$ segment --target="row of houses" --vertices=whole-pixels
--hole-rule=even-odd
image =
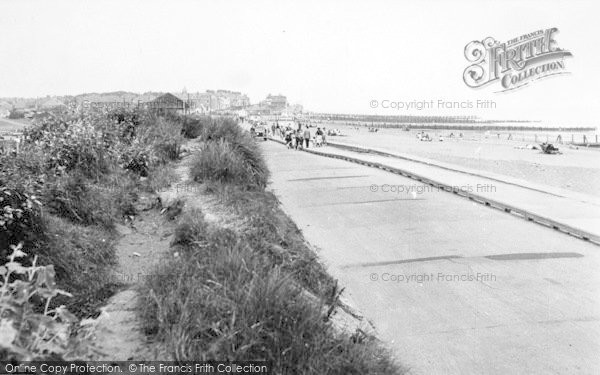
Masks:
[[[16,100],[12,101],[0,100],[0,118],[8,118],[12,112],[21,112],[21,117],[40,111],[59,108],[60,107],[66,108],[65,103],[56,98],[44,98],[46,99],[26,100]]]
[[[204,93],[187,93],[185,90],[179,93],[168,93],[157,96],[151,100],[138,102],[136,106],[145,108],[158,113],[170,113],[196,114],[219,113],[243,113],[259,115],[279,115],[291,113],[301,113],[303,109],[300,105],[289,105],[285,96],[281,95],[273,95],[269,94],[266,99],[255,105],[251,105],[249,99],[246,95],[233,91],[221,90],[213,91],[209,90]]]
[[[252,106],[248,96],[237,91],[221,90],[208,90],[204,92],[191,93],[184,89],[180,92],[168,93],[146,93],[141,95],[127,92],[119,92],[104,94],[84,94],[73,97],[49,97],[42,99],[28,100],[20,99],[11,103],[0,101],[0,117],[7,117],[11,111],[16,109],[25,112],[53,109],[63,109],[75,112],[96,108],[105,109],[128,108],[145,108],[160,113],[175,112],[185,114],[202,114],[226,112],[233,112],[243,110],[250,114],[273,114],[278,115],[289,112],[302,112],[302,106],[290,106],[285,95],[268,95],[266,99]]]
[[[195,113],[201,114],[230,109],[244,108],[250,105],[250,101],[247,96],[239,92],[224,90],[211,90],[201,93],[192,93],[184,91],[171,93],[146,93],[142,95],[131,97],[124,97],[107,95],[103,94],[96,97],[87,95],[80,98],[80,102],[77,106],[84,109],[95,107],[108,108],[125,107],[130,108],[134,107],[145,108],[159,112],[177,112],[194,114]]]

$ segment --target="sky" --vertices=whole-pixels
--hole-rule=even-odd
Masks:
[[[116,91],[181,91],[184,87],[190,92],[218,89],[236,90],[248,94],[254,104],[269,94],[285,94],[290,102],[302,104],[309,111],[390,115],[473,115],[489,119],[517,119],[540,120],[553,125],[598,125],[600,117],[600,49],[594,44],[600,1],[484,1],[335,1],[331,0],[307,1],[264,0],[246,1],[56,1],[0,0],[0,97],[30,97]],[[470,42],[491,36],[502,42],[538,30],[552,27],[560,29],[555,39],[559,47],[571,51],[573,57],[565,60],[567,74],[539,80],[519,90],[497,93],[499,84],[474,90],[463,83],[463,72],[469,64],[464,55],[465,46]],[[384,108],[382,103],[432,101],[436,106],[425,110]],[[493,108],[438,107],[440,99],[443,103],[491,100],[496,104]]]

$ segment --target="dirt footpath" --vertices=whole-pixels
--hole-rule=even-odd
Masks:
[[[159,354],[160,349],[147,342],[144,333],[139,329],[140,325],[136,311],[138,304],[138,294],[137,287],[143,283],[144,279],[150,275],[152,270],[162,258],[175,256],[169,250],[174,226],[172,222],[167,221],[156,207],[140,214],[130,227],[119,225],[118,230],[122,235],[117,246],[117,256],[119,264],[114,276],[117,282],[123,283],[129,287],[112,296],[96,321],[96,325],[94,341],[100,353],[98,360],[128,360],[154,358],[165,358]]]
[[[114,275],[116,281],[126,285],[125,289],[114,295],[101,310],[101,314],[94,322],[94,342],[99,352],[97,360],[169,359],[167,354],[154,344],[147,342],[146,336],[141,330],[137,312],[138,304],[138,288],[151,273],[153,269],[162,259],[178,256],[170,248],[176,221],[169,214],[173,206],[182,206],[175,216],[193,208],[201,209],[209,221],[216,222],[227,216],[222,211],[217,209],[218,205],[214,200],[201,193],[199,186],[189,179],[189,170],[194,154],[199,151],[199,142],[189,141],[184,147],[182,158],[174,167],[180,181],[156,194],[142,197],[138,203],[138,215],[130,225],[118,225],[117,228],[121,236],[116,249],[118,262]]]

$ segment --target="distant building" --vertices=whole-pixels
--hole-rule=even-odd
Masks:
[[[186,107],[185,102],[181,99],[174,95],[169,93],[167,93],[158,97],[151,101],[146,103],[147,109],[158,114],[175,113],[185,113]]]
[[[41,104],[40,107],[42,109],[51,109],[62,108],[66,108],[66,105],[62,102],[55,98],[50,98]]]
[[[249,106],[250,104],[249,98],[247,96],[236,91],[222,90],[218,90],[217,95],[220,99],[224,106],[220,109],[237,108],[243,108]]]
[[[182,92],[173,94],[184,101],[188,113],[206,113],[231,109],[239,109],[244,108],[250,105],[249,97],[239,92],[224,90],[208,90],[203,93],[188,93],[185,89]]]
[[[138,102],[130,99],[126,99],[115,95],[89,95],[80,103],[75,102],[75,108],[84,109],[84,110],[91,109],[97,109],[110,110],[126,108],[127,109],[135,108],[138,104]],[[69,102],[65,104],[69,106]]]
[[[287,112],[290,113],[294,114],[298,114],[303,112],[303,106],[299,104],[295,104],[293,105],[289,105],[286,109]]]
[[[250,106],[246,108],[248,116],[249,115],[256,116],[265,115],[269,115],[271,114],[271,110],[267,107],[262,105],[263,104],[256,104]]]
[[[273,113],[284,111],[287,106],[287,98],[283,95],[273,95],[269,94],[265,100],[260,103],[261,107],[267,108]]]
[[[222,110],[227,109],[231,107],[231,101],[230,97],[223,95],[217,97],[218,99],[218,109]]]

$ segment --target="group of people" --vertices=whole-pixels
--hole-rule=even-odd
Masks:
[[[308,125],[303,126],[299,123],[297,129],[287,126],[283,129],[278,123],[271,126],[272,134],[279,137],[284,140],[287,147],[291,149],[296,149],[309,148],[312,141],[313,147],[320,147],[326,144],[326,128],[321,129],[319,126],[313,136]]]

